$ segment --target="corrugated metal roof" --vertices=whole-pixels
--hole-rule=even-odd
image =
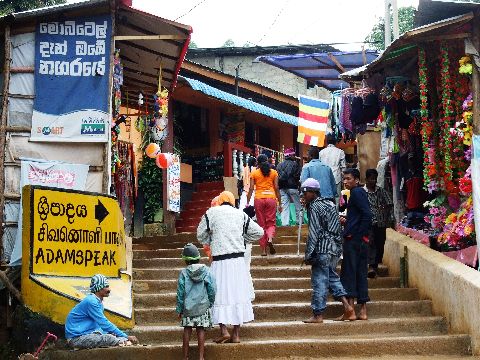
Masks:
[[[110,0],[89,0],[85,1],[73,3],[67,3],[49,6],[16,13],[14,13],[2,16],[0,18],[1,19],[14,17],[16,19],[20,19],[39,16],[54,13],[58,11],[62,11],[80,9],[99,5],[103,4],[108,5]]]
[[[272,65],[289,72],[330,90],[336,90],[349,85],[339,78],[340,73],[350,70],[362,65],[369,63],[377,57],[378,52],[371,50],[366,51],[336,52],[315,53],[302,55],[294,55],[276,56],[272,55],[266,56],[259,56],[256,60]]]
[[[294,116],[286,114],[263,105],[220,90],[202,82],[182,76],[179,76],[179,80],[183,80],[188,83],[191,88],[197,91],[199,91],[209,96],[219,99],[223,101],[249,110],[260,114],[286,123],[294,126],[298,126],[298,118]]]

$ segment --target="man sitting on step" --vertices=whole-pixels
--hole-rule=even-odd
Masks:
[[[311,305],[313,312],[313,316],[303,322],[308,323],[323,323],[323,314],[326,308],[329,287],[332,292],[335,299],[341,301],[344,307],[344,311],[343,318],[347,320],[356,320],[356,316],[354,308],[348,302],[345,296],[347,294],[344,289],[336,272],[336,267],[340,256],[342,252],[342,243],[341,228],[335,203],[331,200],[320,197],[320,185],[318,181],[312,178],[308,178],[302,183],[301,188],[303,193],[309,221],[308,230],[308,236],[306,245],[304,262],[308,265],[312,265],[312,296]]]
[[[91,294],[87,295],[84,299],[71,310],[67,317],[65,325],[65,334],[68,343],[71,347],[81,349],[129,345],[138,343],[136,336],[129,336],[120,330],[105,317],[104,312],[104,307],[102,303],[104,297],[108,297],[110,293],[109,283],[107,278],[101,274],[97,274],[92,277],[90,284],[90,288]]]

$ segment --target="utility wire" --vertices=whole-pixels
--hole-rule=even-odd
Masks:
[[[176,21],[183,17],[187,15],[191,12],[197,7],[206,1],[207,0],[202,0],[200,1],[187,11],[187,12],[173,20]]]
[[[253,43],[249,41],[246,42],[249,44],[251,44],[258,47],[259,45],[268,34],[276,23],[278,19],[283,12],[287,5],[290,0],[286,0],[283,6],[277,14],[273,21],[266,31],[261,37],[259,41],[256,42],[258,43]],[[238,70],[245,60],[246,59],[242,59],[242,60],[236,67],[236,69],[238,75]]]
[[[260,44],[268,34],[275,24],[280,16],[283,12],[287,5],[290,0],[286,0],[283,6],[277,14],[273,21],[262,37],[256,42],[258,43],[253,45],[260,46],[257,44]],[[248,41],[246,41],[249,43],[252,43]]]

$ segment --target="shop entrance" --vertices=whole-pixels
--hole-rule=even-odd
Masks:
[[[207,109],[177,101],[174,104],[174,112],[175,116],[174,127],[174,133],[175,139],[174,146],[179,148],[182,155],[182,162],[192,165],[192,179],[193,183],[209,182],[221,180],[223,175],[223,157],[210,157],[210,150],[209,121],[209,111]]]

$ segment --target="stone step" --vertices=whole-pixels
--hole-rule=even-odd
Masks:
[[[400,334],[433,335],[447,334],[448,327],[444,318],[431,316],[433,317],[399,318],[386,318],[374,319],[367,321],[339,322],[328,320],[321,325],[317,324],[305,324],[301,321],[281,322],[255,322],[244,324],[241,328],[241,335],[243,340],[259,340],[268,337],[274,339],[287,339],[335,337],[360,337],[368,334],[376,336],[388,334],[392,336]],[[154,326],[137,326],[131,331],[142,343],[157,344],[180,341],[184,329],[179,326]],[[207,342],[216,338],[219,334],[214,330],[207,332]],[[192,337],[192,342],[196,341],[195,333]]]
[[[224,191],[224,185],[223,181],[215,181],[213,182],[207,182],[199,183],[195,184],[195,190],[200,192],[201,191],[218,191],[218,194],[223,191]]]
[[[209,359],[227,359],[231,360],[242,359],[301,358],[318,358],[330,356],[356,356],[360,355],[366,358],[376,358],[378,354],[387,355],[395,355],[402,354],[402,358],[406,355],[471,355],[471,343],[469,335],[435,335],[390,337],[386,336],[381,336],[373,338],[310,338],[287,340],[280,340],[276,339],[244,341],[238,344],[219,344],[207,343],[205,349],[205,357]],[[42,358],[52,360],[82,360],[92,358],[99,358],[103,360],[152,359],[177,360],[182,358],[182,346],[180,340],[171,345],[141,346],[96,349],[77,351],[47,351],[42,354]],[[198,358],[195,344],[191,343],[190,359]]]
[[[373,301],[368,304],[368,314],[370,318],[399,317],[432,316],[432,305],[430,300],[418,300],[416,301]],[[311,315],[310,302],[299,302],[297,303],[265,303],[253,305],[255,317],[256,321],[296,321],[301,320]],[[177,315],[174,310],[174,304],[168,307],[153,307],[145,308],[135,307],[135,318],[138,325],[157,325],[173,324],[178,321]],[[325,314],[325,318],[330,319],[337,317],[343,312],[343,306],[337,302],[329,302]]]
[[[176,228],[189,227],[198,227],[198,226],[200,222],[200,217],[195,217],[191,218],[181,218],[177,219],[176,224],[175,222]]]
[[[141,249],[139,250],[143,250],[170,249],[183,248],[184,245],[189,242],[194,243],[198,247],[203,246],[197,241],[196,232],[196,226],[194,233],[181,233],[173,235],[167,239],[160,237],[150,237],[143,241],[134,241],[133,246],[133,250]],[[282,236],[274,236],[274,242],[275,246],[280,244],[284,244],[297,245],[297,235],[284,235]],[[305,236],[301,238],[301,244],[305,244],[306,238]],[[254,242],[253,246],[258,245],[258,242]],[[296,249],[295,247],[294,253],[296,253]]]
[[[303,261],[303,256],[291,255],[285,255],[265,256],[253,255],[251,258],[251,266],[266,266],[264,267],[273,266],[300,266]],[[135,269],[157,268],[155,269],[164,268],[171,268],[173,267],[178,268],[185,267],[185,261],[178,257],[174,258],[165,257],[161,258],[133,259],[132,264]],[[378,269],[378,274],[381,276],[385,276],[388,272],[387,266],[380,265]],[[208,257],[203,257],[200,262],[208,265]]]
[[[310,276],[311,271],[309,266],[251,266],[251,276],[254,278],[259,278],[282,277],[286,278],[295,277],[305,277]],[[133,276],[135,280],[156,279],[177,279],[179,274],[183,267],[162,268],[149,267],[151,268],[133,268]],[[384,267],[379,268],[379,272],[380,276],[386,276],[388,273],[388,268]],[[337,266],[337,272],[340,273],[340,268]]]
[[[311,298],[312,289],[296,289],[274,290],[261,290],[257,289],[255,292],[255,299],[254,303],[298,302],[307,301]],[[418,289],[410,288],[397,288],[395,289],[369,289],[369,295],[372,301],[400,301],[419,300],[419,296]],[[176,292],[165,292],[154,294],[135,294],[135,307],[146,308],[144,307],[172,306],[176,300]],[[331,296],[329,301],[334,301]]]
[[[214,189],[215,190],[197,191],[193,192],[191,197],[190,201],[205,200],[209,199],[211,203],[211,201],[213,198],[219,195],[221,191],[216,190]]]
[[[173,242],[179,242],[183,243],[181,246],[188,242],[196,242],[196,227],[192,233],[181,233],[172,235],[156,236],[137,238],[132,239],[134,245],[142,243],[151,243],[158,244],[158,248],[163,248],[161,247],[170,248],[169,245]],[[277,227],[274,241],[278,241],[280,238],[285,237],[290,238],[290,241],[296,243],[298,227],[289,226],[287,227]],[[308,229],[305,224],[302,228],[302,238],[304,242],[308,233]]]
[[[202,208],[205,208],[205,211],[210,207],[212,199],[197,199],[199,200],[192,201],[188,201],[185,205],[184,209],[186,210],[190,210]]]
[[[287,278],[253,279],[255,289],[260,290],[264,289],[268,290],[283,289],[311,289],[311,282],[310,277],[300,277],[298,278]],[[136,279],[133,283],[134,292],[137,294],[146,293],[158,293],[164,291],[176,291],[177,285],[177,278],[173,279],[153,280],[140,280]],[[368,279],[369,283],[369,289],[380,288],[399,288],[399,277],[378,277],[375,279]]]
[[[135,259],[165,258],[169,257],[174,258],[179,258],[183,248],[183,246],[178,247],[170,249],[150,249],[140,246],[145,244],[139,244],[134,246],[133,257]],[[297,252],[297,244],[277,244],[275,247],[278,255],[295,255]],[[259,245],[253,245],[252,250],[252,255],[260,255],[262,250]],[[305,244],[300,244],[300,255],[303,256],[305,249]],[[199,248],[200,244],[196,243]]]
[[[190,242],[194,242],[196,239],[196,232],[197,226],[186,226],[184,227],[180,226],[176,226],[176,232],[180,234],[185,234],[194,235],[194,236],[193,240],[188,241]]]

